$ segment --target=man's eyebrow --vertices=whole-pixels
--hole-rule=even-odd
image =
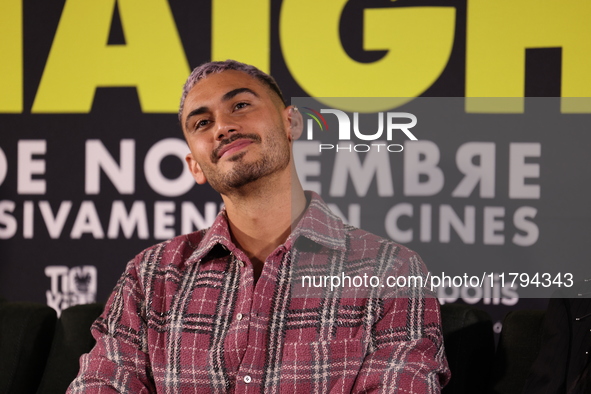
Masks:
[[[249,93],[258,98],[259,96],[252,90],[248,88],[244,87],[242,88],[238,88],[230,91],[223,95],[221,100],[226,101],[230,100],[237,95],[241,93]],[[195,109],[190,112],[187,117],[185,121],[185,129],[188,129],[189,121],[191,117],[205,113],[209,111],[209,107],[203,106]]]
[[[188,129],[189,121],[191,117],[205,113],[209,111],[209,108],[205,106],[201,106],[203,107],[199,107],[193,110],[188,114],[186,119],[185,122],[185,130],[187,130]]]
[[[244,92],[249,93],[255,96],[255,97],[259,97],[254,91],[248,88],[244,87],[242,88],[238,88],[226,93],[222,98],[222,101],[227,101],[231,99],[237,95]]]

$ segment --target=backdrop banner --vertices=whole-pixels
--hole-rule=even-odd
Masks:
[[[591,139],[587,132],[590,115],[563,113],[564,100],[557,98],[528,98],[523,100],[524,112],[519,114],[484,114],[467,113],[468,104],[495,111],[515,99],[415,98],[294,98],[291,103],[298,107],[304,118],[304,131],[295,148],[299,176],[305,188],[318,192],[334,211],[350,224],[401,243],[419,252],[429,267],[431,283],[422,277],[418,285],[433,290],[442,302],[455,301],[460,298],[469,303],[515,305],[520,298],[548,298],[558,289],[571,289],[579,282],[591,276],[586,260],[585,243],[591,229],[589,200],[591,196],[591,185],[580,181],[591,177],[591,159],[584,153]],[[365,277],[362,285],[347,285],[358,296],[368,295],[360,289],[409,287],[410,278],[396,278],[395,267],[373,267],[369,271],[379,272],[371,286]],[[339,288],[355,279],[345,279],[342,272],[336,272],[316,272],[316,288]],[[294,290],[309,294],[311,277],[307,283],[294,283]],[[392,103],[406,103],[388,111]],[[368,112],[372,106],[381,112]]]
[[[0,298],[44,302],[59,311],[75,304],[106,300],[129,260],[146,247],[169,238],[211,225],[222,201],[209,186],[196,186],[183,161],[188,151],[177,118],[182,86],[191,69],[206,61],[233,58],[273,74],[287,99],[291,97],[304,113],[305,133],[294,146],[304,187],[317,191],[346,221],[402,243],[419,252],[434,276],[451,277],[435,289],[442,302],[468,302],[486,309],[497,322],[511,308],[544,308],[549,295],[563,283],[587,277],[584,243],[589,234],[588,139],[583,125],[591,112],[591,40],[591,3],[572,0],[469,1],[387,0],[264,0],[247,2],[235,0],[190,1],[74,0],[40,1],[5,0],[0,2]],[[375,98],[382,107],[364,108],[337,101],[342,97]],[[341,139],[341,115],[350,120],[352,140]],[[377,135],[381,112],[385,130]]]

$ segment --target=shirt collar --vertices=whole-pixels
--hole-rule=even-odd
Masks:
[[[345,230],[342,220],[331,211],[322,199],[317,193],[310,191],[305,192],[309,204],[304,214],[284,244],[288,251],[299,237],[304,237],[314,242],[330,249],[342,250],[346,250]],[[204,236],[200,243],[186,263],[189,264],[202,259],[209,254],[216,245],[221,245],[225,250],[232,251],[237,248],[232,242],[225,209],[218,213],[213,225],[206,231]]]
[[[205,235],[186,263],[189,264],[200,260],[207,256],[216,245],[220,245],[226,250],[233,250],[235,247],[231,239],[231,237],[225,209],[222,209],[218,214],[211,227],[205,231]]]
[[[306,191],[306,198],[310,201],[307,210],[288,238],[286,243],[289,247],[301,236],[330,249],[342,250],[346,250],[345,230],[342,220],[331,211],[322,199],[317,193],[310,191]]]

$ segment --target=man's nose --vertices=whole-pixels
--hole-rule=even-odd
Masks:
[[[216,120],[217,125],[215,139],[220,140],[228,138],[229,134],[239,130],[240,126],[229,116],[220,115]]]

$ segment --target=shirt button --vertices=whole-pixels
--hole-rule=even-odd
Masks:
[[[236,315],[236,319],[239,321],[242,320],[243,316],[241,313],[239,313]]]
[[[244,382],[248,384],[249,383],[252,381],[251,377],[249,375],[245,375],[247,376],[244,376]]]
[[[242,269],[245,265],[243,261],[239,261],[239,265]]]

